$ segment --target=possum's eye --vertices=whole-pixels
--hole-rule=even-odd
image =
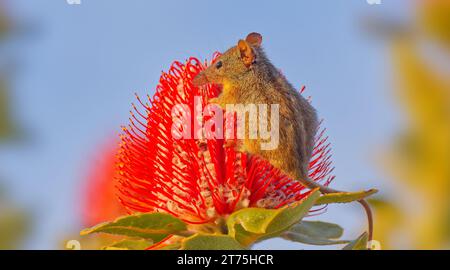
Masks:
[[[215,65],[216,69],[220,69],[222,66],[222,61],[218,61]]]

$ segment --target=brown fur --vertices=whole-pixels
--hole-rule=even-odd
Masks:
[[[210,101],[218,104],[224,108],[226,104],[280,104],[279,145],[275,150],[261,150],[259,140],[244,139],[238,150],[262,157],[294,179],[307,179],[309,162],[314,144],[314,139],[318,126],[316,111],[272,64],[266,56],[261,46],[262,36],[256,33],[250,33],[245,40],[240,40],[237,46],[232,47],[217,59],[215,63],[199,74],[194,80],[194,84],[199,85],[210,83],[223,85],[223,91],[220,96]]]

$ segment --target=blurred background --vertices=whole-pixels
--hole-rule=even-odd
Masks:
[[[264,38],[263,44],[269,57],[298,89],[304,84],[328,131],[332,145],[336,178],[332,185],[338,189],[357,190],[375,187],[381,192],[372,199],[375,212],[375,239],[379,240],[383,249],[450,249],[450,1],[446,0],[382,0],[380,5],[369,5],[366,0],[338,1],[229,1],[225,2],[199,1],[132,1],[80,0],[80,4],[70,5],[68,0],[0,0],[0,249],[62,249],[66,240],[77,239],[81,228],[115,217],[124,211],[115,202],[111,183],[114,151],[121,125],[127,124],[134,93],[144,96],[153,94],[162,70],[166,70],[173,60],[184,60],[191,56],[207,59],[216,51],[224,51],[252,31],[261,32]],[[326,213],[313,218],[340,224],[345,230],[344,238],[356,238],[366,226],[364,213],[358,204],[329,206]],[[258,249],[307,249],[313,247],[276,239],[257,244]]]

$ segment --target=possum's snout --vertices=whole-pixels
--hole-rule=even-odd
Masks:
[[[200,72],[195,78],[194,76],[193,82],[192,80],[193,85],[199,87],[197,86],[201,86],[208,83],[208,81],[207,77],[204,72]]]

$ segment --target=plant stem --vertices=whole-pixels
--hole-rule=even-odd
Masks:
[[[300,182],[307,187],[311,189],[314,189],[319,188],[319,190],[322,194],[339,193],[344,192],[342,191],[336,190],[319,184],[315,182],[310,179],[299,179]],[[358,204],[359,202],[363,207],[366,213],[368,222],[368,240],[369,242],[373,240],[373,217],[372,212],[370,206],[365,199],[361,199],[363,200],[358,200]]]
[[[367,201],[363,199],[358,201],[363,207],[366,212],[366,213],[368,220],[368,237],[369,241],[373,240],[373,215],[370,206],[367,202]]]

